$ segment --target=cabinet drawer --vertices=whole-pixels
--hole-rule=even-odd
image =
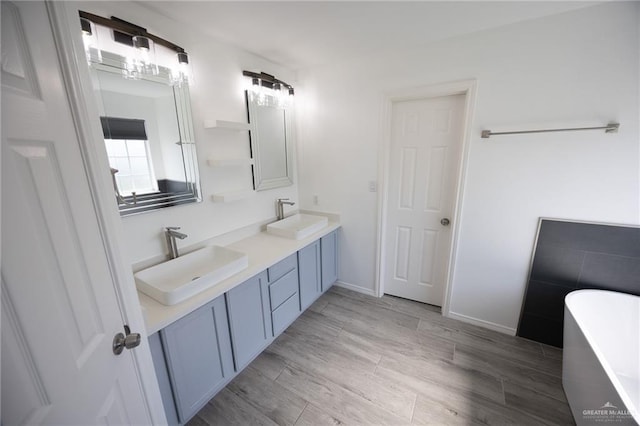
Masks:
[[[276,264],[268,268],[268,281],[273,282],[287,273],[297,267],[297,259],[295,253]]]
[[[276,310],[272,312],[272,323],[274,336],[277,336],[281,332],[296,319],[300,312],[299,298],[297,292],[279,306]]]
[[[273,311],[277,308],[290,297],[298,291],[298,277],[297,270],[295,269],[290,271],[285,275],[276,281],[271,283],[269,286],[269,290],[271,311]]]

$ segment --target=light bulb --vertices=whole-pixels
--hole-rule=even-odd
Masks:
[[[159,75],[159,69],[156,61],[155,46],[152,40],[144,36],[132,36],[133,52],[131,58],[131,72],[134,78],[139,78],[139,75]],[[129,59],[128,61],[127,60],[129,66]]]
[[[102,59],[101,52],[98,46],[97,32],[93,23],[85,18],[80,18],[82,31],[82,35],[85,52],[87,61],[90,67],[92,63],[101,63]]]
[[[191,77],[191,71],[189,63],[188,56],[186,52],[177,52],[177,61],[171,69],[171,80],[173,85],[180,87],[184,84],[188,84]]]

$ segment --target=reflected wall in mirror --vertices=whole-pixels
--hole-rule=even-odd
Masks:
[[[293,181],[292,161],[291,116],[291,109],[279,106],[277,99],[273,96],[265,95],[259,103],[253,93],[246,91],[246,96],[251,130],[250,135],[252,156],[254,160],[253,172],[254,188],[257,191],[292,185]]]
[[[136,79],[125,78],[126,58],[103,50],[101,63],[92,63],[90,69],[94,90],[98,105],[114,189],[121,215],[129,215],[182,204],[201,201],[197,161],[190,108],[188,85],[171,86],[170,69],[161,67],[158,75],[146,75]]]

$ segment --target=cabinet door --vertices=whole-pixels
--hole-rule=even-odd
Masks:
[[[171,426],[176,426],[179,424],[170,380],[168,372],[161,340],[159,331],[148,338],[155,370],[167,419],[167,424]]]
[[[334,284],[338,277],[337,246],[337,231],[333,231],[333,232],[321,238],[321,259],[322,281],[322,292],[326,291]]]
[[[236,370],[241,370],[268,345],[272,338],[271,313],[269,305],[267,275],[265,271],[237,286],[226,293],[229,320]]]
[[[174,394],[179,419],[181,423],[185,423],[221,389],[234,374],[233,361],[225,301],[223,295],[160,331],[168,370]]]
[[[319,297],[322,291],[321,280],[321,265],[320,242],[319,240],[302,249],[298,253],[298,265],[301,309],[304,311]]]

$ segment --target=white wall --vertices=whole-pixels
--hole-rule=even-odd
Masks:
[[[637,4],[616,2],[490,30],[414,49],[379,54],[301,72],[298,105],[298,139],[301,206],[305,208],[339,212],[343,223],[339,279],[370,292],[374,289],[377,222],[377,194],[368,192],[368,181],[377,180],[378,150],[382,140],[384,92],[466,79],[477,79],[478,89],[463,191],[460,231],[452,288],[451,312],[512,333],[517,326],[538,220],[540,216],[631,224],[640,224],[639,188],[638,85],[639,48]],[[611,120],[618,120],[622,127],[617,135],[606,135],[602,132],[564,133],[480,139],[481,129],[600,125]],[[318,195],[319,205],[314,205],[313,196]]]
[[[295,85],[295,73],[264,59],[200,35],[189,28],[177,24],[172,20],[131,2],[86,2],[77,6],[82,10],[107,17],[116,16],[146,28],[151,33],[171,41],[183,47],[188,53],[194,76],[190,89],[193,120],[203,196],[202,203],[173,207],[139,215],[122,218],[129,261],[135,263],[161,255],[167,251],[162,231],[164,226],[180,226],[189,238],[178,243],[181,248],[248,225],[275,217],[274,199],[285,196],[298,201],[298,190],[294,167],[294,186],[260,192],[251,198],[228,204],[219,204],[211,202],[211,195],[216,192],[251,187],[251,176],[249,168],[234,170],[216,170],[207,166],[206,159],[221,152],[227,155],[249,155],[249,140],[246,132],[236,132],[218,129],[204,129],[203,120],[217,119],[247,122],[247,113],[244,98],[245,83],[241,70],[264,71]]]

